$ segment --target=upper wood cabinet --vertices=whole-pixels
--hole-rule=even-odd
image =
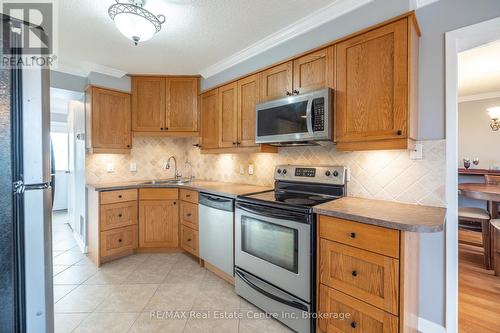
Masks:
[[[256,112],[256,105],[259,101],[259,77],[258,73],[253,75],[249,76],[237,81],[238,91],[238,115],[237,119],[238,137],[238,145],[242,147],[249,147],[258,146],[255,142],[256,128],[255,118]]]
[[[164,130],[165,126],[165,88],[165,78],[159,77],[146,76],[144,77],[132,77],[132,127],[133,131],[142,132],[160,132]]]
[[[331,46],[326,48],[322,49],[300,57],[293,61],[293,93],[302,93],[327,87],[334,88],[335,86],[335,68],[334,64],[335,60],[335,46]]]
[[[413,19],[407,17],[400,20],[369,31],[346,40],[336,45],[336,69],[337,81],[335,101],[337,150],[406,149],[415,140],[417,133],[417,96],[416,98],[418,55],[418,31]]]
[[[86,90],[85,99],[87,123],[87,131],[86,146],[90,152],[97,153],[128,153],[132,146],[131,131],[131,107],[130,94],[125,92],[93,86],[89,86]]]
[[[238,121],[237,122],[238,113],[238,86],[237,81],[218,88],[218,94],[219,102],[218,100],[219,114],[219,148],[237,147],[238,135],[237,127]]]
[[[196,135],[198,119],[198,111],[197,100],[199,81],[199,77],[180,76],[182,77],[140,76],[132,76],[132,125],[133,131],[141,134],[153,133],[165,135],[176,135],[183,136]]]
[[[201,149],[208,149],[219,148],[219,119],[218,96],[218,89],[216,89],[203,93],[200,97],[200,107],[201,129]]]
[[[275,66],[261,72],[260,73],[260,100],[265,101],[280,98],[292,94],[292,87],[293,83],[292,79],[293,75],[292,69],[293,65],[293,61],[288,61],[288,62]]]
[[[197,107],[198,87],[198,79],[190,77],[170,77],[166,79],[166,130],[174,132],[196,132],[198,124],[198,111]]]

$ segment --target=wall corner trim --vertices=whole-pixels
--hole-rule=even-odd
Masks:
[[[422,333],[446,333],[446,328],[440,325],[423,318],[419,317],[418,320],[418,331]]]
[[[242,50],[237,52],[230,56],[220,61],[201,70],[200,73],[204,78],[209,78],[227,69],[268,50],[289,40],[301,35],[356,9],[374,1],[375,0],[338,0],[302,18],[288,26],[271,34]]]

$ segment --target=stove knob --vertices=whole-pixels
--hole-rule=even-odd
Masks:
[[[282,172],[283,174],[284,176],[287,172],[286,168],[285,170],[284,168]]]
[[[325,173],[325,176],[329,177],[331,174],[331,173],[328,169]]]
[[[277,173],[280,174],[282,173],[282,170],[281,169],[277,169]]]
[[[334,177],[337,177],[339,175],[338,171],[334,171],[333,174]]]

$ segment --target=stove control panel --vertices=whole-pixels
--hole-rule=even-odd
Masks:
[[[305,166],[283,165],[275,167],[275,180],[304,182],[332,184],[337,185],[344,185],[346,182],[346,168],[342,166]]]

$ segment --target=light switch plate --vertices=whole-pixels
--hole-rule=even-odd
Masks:
[[[423,144],[419,143],[417,144],[415,144],[413,150],[410,150],[410,159],[413,160],[422,160],[423,158]]]
[[[130,172],[137,172],[137,166],[136,162],[130,162]]]
[[[249,175],[253,175],[254,173],[254,168],[253,164],[250,164],[248,167],[248,173]]]
[[[108,163],[106,169],[107,172],[109,173],[113,173],[115,170],[114,171],[114,167],[113,163]]]
[[[243,164],[240,164],[239,169],[239,171],[240,175],[244,175],[245,173],[245,169]]]

